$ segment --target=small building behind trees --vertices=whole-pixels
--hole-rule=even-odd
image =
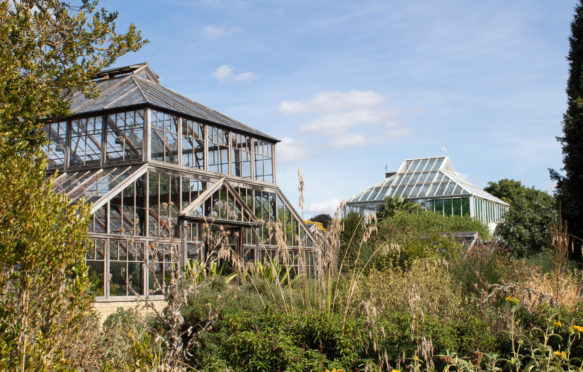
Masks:
[[[189,260],[207,261],[213,258],[227,264],[236,258],[242,263],[284,258],[299,272],[311,273],[315,261],[313,236],[277,185],[276,148],[278,140],[159,85],[158,76],[144,63],[100,72],[94,79],[100,92],[97,97],[88,98],[82,93],[73,94],[71,106],[72,116],[57,122],[46,123],[45,130],[50,142],[45,151],[49,159],[49,174],[59,171],[53,185],[56,191],[67,194],[71,203],[83,200],[92,204],[89,232],[91,244],[86,260],[95,288],[98,301],[131,299],[140,296],[154,298],[161,295],[177,266]]]
[[[386,173],[385,179],[346,200],[346,212],[368,213],[376,211],[386,197],[401,197],[406,200],[417,202],[423,209],[446,215],[470,216],[489,226],[492,231],[496,224],[502,222],[504,215],[509,210],[509,204],[464,180],[454,169],[448,156],[411,159],[404,161],[397,172]]]

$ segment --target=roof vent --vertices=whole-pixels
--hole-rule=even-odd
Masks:
[[[398,172],[385,172],[385,177],[388,178],[396,174]]]
[[[148,64],[144,62],[132,65],[100,71],[93,76],[93,80],[106,80],[111,78],[124,76],[133,74],[137,70],[147,65]]]

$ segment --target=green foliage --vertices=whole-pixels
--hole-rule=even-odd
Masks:
[[[410,265],[414,260],[432,257],[436,258],[457,259],[461,256],[461,246],[452,238],[451,233],[465,231],[477,231],[485,240],[489,236],[488,228],[480,222],[467,216],[446,216],[428,211],[421,211],[417,213],[398,213],[391,217],[387,217],[379,221],[376,232],[372,234],[363,243],[363,237],[370,226],[362,215],[350,213],[342,220],[343,230],[341,236],[340,258],[344,260],[344,266],[346,270],[367,266],[367,270],[372,266],[381,269],[396,263],[404,267]]]
[[[74,91],[93,92],[91,79],[94,74],[115,62],[119,56],[138,49],[144,42],[132,24],[126,34],[118,34],[115,28],[116,12],[108,12],[104,9],[96,10],[98,0],[83,0],[79,6],[73,6],[66,2],[57,0],[23,0],[14,2],[0,1],[0,103],[0,133],[5,147],[7,143],[14,147],[9,153],[2,152],[3,157],[12,156],[14,151],[34,150],[45,140],[42,130],[43,120],[67,116],[70,96]]]
[[[102,368],[121,370],[126,370],[142,368],[148,366],[160,364],[162,352],[160,346],[155,344],[153,335],[149,331],[148,326],[144,318],[137,313],[135,309],[125,310],[120,309],[108,317],[103,324],[103,331],[100,338],[100,351],[104,354],[99,356],[103,361]]]
[[[84,257],[87,249],[85,242],[87,232],[88,206],[81,204],[70,208],[65,196],[56,195],[45,177],[46,160],[40,156],[27,155],[18,157],[11,157],[0,163],[0,340],[1,349],[9,350],[9,358],[1,361],[2,367],[10,369],[20,363],[32,366],[52,365],[51,356],[60,359],[64,355],[67,343],[74,342],[75,332],[80,332],[78,322],[87,312],[91,300]],[[50,339],[58,350],[46,349],[42,345]]]
[[[324,228],[327,229],[330,224],[332,220],[332,217],[328,214],[320,214],[308,219],[314,222],[318,222],[321,223]]]
[[[358,366],[366,346],[366,340],[362,332],[365,319],[351,318],[345,322],[341,314],[320,312],[294,314],[285,311],[283,305],[275,302],[268,293],[262,293],[255,290],[254,286],[247,284],[237,289],[225,289],[221,291],[215,291],[209,288],[201,288],[197,295],[193,296],[183,313],[187,324],[196,328],[207,320],[209,308],[219,308],[218,317],[211,330],[202,336],[199,346],[190,351],[193,355],[188,364],[197,369],[211,370],[219,366],[229,366],[239,370],[321,370],[325,368],[352,368]]]
[[[558,138],[562,146],[563,158],[563,176],[554,170],[550,171],[552,180],[557,181],[557,198],[561,204],[563,217],[567,220],[570,233],[583,240],[583,195],[581,191],[583,187],[583,69],[583,4],[580,0],[575,10],[575,14],[571,26],[570,49],[567,59],[570,63],[570,71],[567,86],[568,107],[563,119],[563,136]],[[576,240],[576,245],[581,246],[581,240]]]
[[[424,211],[416,214],[400,214],[388,219],[382,220],[379,225],[379,236],[384,231],[392,235],[398,234],[400,232],[407,235],[418,234],[449,233],[458,232],[477,231],[484,240],[488,239],[489,235],[487,226],[478,221],[467,216],[447,216],[429,211]]]
[[[417,213],[421,211],[421,207],[418,203],[410,201],[406,201],[400,196],[388,196],[383,200],[383,204],[378,207],[377,215],[379,219],[383,219],[388,217],[392,217],[398,214],[405,213],[409,214],[413,213]]]
[[[461,247],[453,238],[450,233],[462,231],[477,231],[481,234],[487,234],[487,227],[479,222],[468,217],[454,216],[445,216],[427,211],[414,214],[399,214],[381,221],[378,226],[378,232],[375,242],[375,249],[380,252],[373,262],[376,268],[381,270],[391,264],[397,264],[402,267],[408,267],[416,260],[430,258],[444,258],[451,261],[457,260],[462,256]]]
[[[546,193],[537,189],[524,187],[520,181],[503,179],[495,183],[490,181],[485,190],[493,195],[502,199],[510,204],[510,210],[505,216],[503,223],[499,225],[498,231],[517,256],[529,256],[549,249],[551,245],[550,231],[552,222],[556,220],[557,216],[555,198]]]
[[[340,235],[340,248],[339,255],[340,259],[343,263],[345,272],[357,267],[361,267],[364,263],[368,261],[373,253],[374,247],[372,244],[362,243],[362,238],[366,228],[366,224],[365,217],[357,213],[351,212],[344,217],[341,222],[342,227],[342,231]]]
[[[132,25],[126,34],[116,34],[114,22],[118,14],[96,9],[97,1],[85,0],[78,6],[55,0],[0,1],[0,351],[0,369],[59,369],[70,363],[72,346],[88,335],[83,330],[91,299],[88,289],[87,271],[84,262],[88,209],[83,203],[70,207],[67,198],[54,193],[45,172],[47,163],[39,148],[44,143],[43,122],[66,115],[72,91],[91,92],[91,76],[127,52],[138,48],[144,43]]]

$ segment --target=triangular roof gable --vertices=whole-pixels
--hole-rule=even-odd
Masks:
[[[193,216],[198,209],[217,192],[224,189],[233,200],[234,204],[241,212],[244,217],[248,217],[244,221],[255,223],[259,222],[251,209],[247,205],[244,200],[240,197],[239,193],[233,188],[225,178],[221,178],[219,181],[214,183],[178,214],[183,217]],[[202,215],[201,217],[210,217]]]

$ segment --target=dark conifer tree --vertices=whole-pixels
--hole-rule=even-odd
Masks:
[[[583,0],[580,0],[575,10],[575,14],[571,25],[570,50],[567,58],[570,64],[570,73],[567,86],[568,106],[563,122],[563,136],[558,138],[562,146],[564,175],[551,169],[551,178],[557,182],[557,197],[562,206],[562,217],[567,220],[569,233],[575,237],[583,239]],[[576,246],[581,247],[582,240],[575,239]],[[581,255],[580,249],[576,249],[576,254],[580,259]]]

